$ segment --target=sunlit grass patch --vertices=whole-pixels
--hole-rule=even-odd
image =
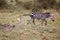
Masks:
[[[12,13],[0,13],[1,17],[0,15],[0,23],[4,24],[8,24],[8,23],[12,24],[16,23],[17,16],[16,15],[12,15]]]

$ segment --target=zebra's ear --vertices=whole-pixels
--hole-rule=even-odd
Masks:
[[[54,15],[53,13],[52,15]]]
[[[50,14],[48,11],[47,14]]]
[[[29,14],[32,15],[34,14]]]

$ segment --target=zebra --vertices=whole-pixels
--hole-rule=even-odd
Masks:
[[[35,19],[42,20],[42,25],[44,21],[46,26],[47,25],[47,21],[46,18],[50,18],[52,21],[56,21],[55,20],[54,16],[50,13],[48,12],[43,13],[35,12],[31,12],[33,13],[29,14],[30,18],[31,18],[34,25],[35,25],[34,19],[35,21]]]

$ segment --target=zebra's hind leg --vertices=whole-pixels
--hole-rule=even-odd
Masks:
[[[47,24],[47,22],[44,18],[42,21],[42,26],[44,21],[46,26]]]
[[[43,26],[43,22],[42,20],[42,24]]]
[[[47,25],[47,21],[45,21],[45,25]]]

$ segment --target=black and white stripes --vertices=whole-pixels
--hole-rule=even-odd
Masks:
[[[30,18],[33,19],[33,23],[35,24],[34,20],[36,20],[34,19],[42,20],[42,24],[44,21],[46,26],[47,24],[46,18],[50,18],[53,22],[54,20],[54,16],[50,13],[45,12],[47,13],[45,13],[33,12],[28,16],[32,17]]]

